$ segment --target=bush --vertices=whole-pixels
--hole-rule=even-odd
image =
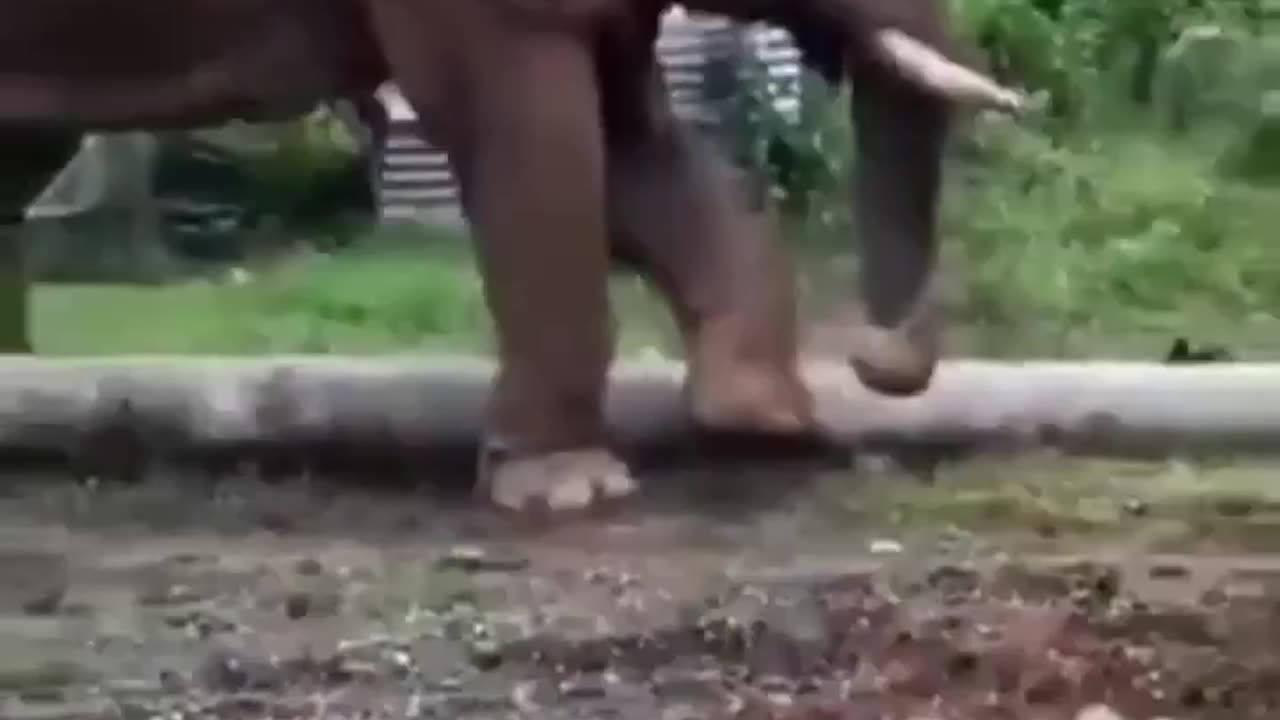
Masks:
[[[340,246],[376,212],[375,201],[366,173],[366,161],[354,139],[334,116],[322,110],[296,121],[258,124],[232,123],[189,133],[171,133],[163,138],[155,183],[173,233],[172,244],[179,256],[200,261],[232,261],[293,244],[296,237],[307,235],[310,243],[325,251]]]
[[[1056,351],[1066,351],[1070,333],[1077,330],[1171,329],[1199,310],[1231,318],[1280,303],[1280,282],[1268,270],[1280,266],[1280,252],[1268,240],[1273,223],[1280,219],[1280,208],[1267,193],[1215,177],[1212,156],[1191,145],[1176,145],[1154,136],[1131,133],[1085,136],[1057,146],[1013,126],[996,131],[989,128],[984,139],[991,155],[1002,160],[969,172],[970,183],[954,187],[946,213],[951,249],[965,273],[961,312],[971,323],[1000,325],[1026,335],[1052,336]]]
[[[1261,35],[1263,19],[1261,0],[1051,0],[952,0],[951,7],[964,33],[985,51],[995,73],[1006,80],[1049,91],[1054,115],[1068,125],[1091,121],[1130,104],[1145,107],[1152,101],[1162,56],[1189,28],[1206,25],[1232,28],[1245,35]]]

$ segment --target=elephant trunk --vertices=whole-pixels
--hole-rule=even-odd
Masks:
[[[1011,113],[1021,112],[1026,104],[1024,96],[953,60],[937,48],[889,24],[867,34],[854,33],[864,40],[839,55],[853,86],[851,109],[857,153],[853,202],[857,235],[862,245],[861,284],[864,316],[850,361],[862,382],[877,391],[898,396],[922,392],[929,385],[939,356],[941,324],[932,281],[938,254],[937,220],[941,190],[944,147],[951,108],[961,103]],[[941,27],[923,22],[924,38],[942,39]]]
[[[930,286],[937,258],[937,221],[943,149],[948,123],[949,105],[943,100],[882,71],[862,66],[854,72],[854,96],[851,101],[857,156],[853,190],[855,229],[862,246],[861,285],[864,317],[850,361],[863,384],[885,394],[904,395],[919,393],[929,385],[939,352],[939,324]]]
[[[948,57],[955,52],[947,40],[944,18],[932,4],[921,2],[884,3],[871,0],[812,0],[785,4],[775,19],[790,31],[808,65],[833,83],[852,82],[851,109],[857,156],[852,199],[857,237],[862,245],[861,282],[864,320],[856,336],[851,363],[862,382],[873,390],[892,395],[913,395],[928,388],[939,353],[940,327],[932,281],[937,258],[937,216],[941,190],[943,154],[950,112],[955,105],[969,105],[1017,114],[1028,105],[1023,95]]]

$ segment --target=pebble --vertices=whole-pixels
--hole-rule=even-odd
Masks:
[[[345,599],[341,587],[334,583],[317,583],[310,587],[297,588],[288,592],[283,599],[283,610],[287,617],[294,620],[300,620],[304,618],[332,618],[342,611]]]
[[[904,548],[903,544],[895,540],[887,539],[875,539],[870,544],[870,553],[878,555],[895,554],[899,554],[903,552]]]
[[[294,569],[297,574],[306,577],[315,577],[324,574],[324,565],[314,558],[303,558],[296,563]]]
[[[492,671],[501,665],[503,658],[501,649],[497,643],[488,639],[481,639],[468,644],[469,657],[473,666],[482,671]]]
[[[656,695],[664,699],[682,702],[714,700],[719,697],[719,689],[723,682],[723,675],[716,669],[684,669],[673,667],[663,667],[655,670],[651,676],[651,684]]]
[[[1123,508],[1126,513],[1134,517],[1143,517],[1147,515],[1149,511],[1149,505],[1141,499],[1131,498],[1123,503]]]
[[[190,683],[183,673],[174,670],[166,669],[159,672],[159,684],[161,689],[165,692],[171,694],[181,694],[186,692]]]
[[[311,605],[311,598],[309,594],[302,592],[292,592],[286,598],[284,604],[286,617],[295,620],[301,619],[306,617],[310,611]]]
[[[567,698],[578,699],[598,699],[607,696],[606,681],[598,675],[593,673],[578,676],[562,681],[559,687],[560,693]]]
[[[1081,709],[1077,714],[1075,720],[1125,720],[1127,719],[1109,706],[1102,704],[1094,704]]]
[[[501,555],[477,546],[454,546],[438,559],[437,564],[438,569],[450,569],[468,572],[519,572],[530,566],[527,558],[515,555]]]
[[[201,685],[212,691],[233,692],[248,690],[276,690],[284,681],[283,674],[278,666],[266,659],[252,656],[225,649],[216,649],[207,656],[199,669],[197,674]]]
[[[662,712],[661,720],[701,720],[706,716],[706,712],[691,704],[681,703],[665,707]]]
[[[157,587],[145,588],[138,593],[137,602],[141,607],[158,607],[189,604],[198,602],[206,599],[194,588],[180,584],[166,584]]]
[[[1148,571],[1149,578],[1163,580],[1182,579],[1187,578],[1190,574],[1190,570],[1184,565],[1173,563],[1154,564]]]
[[[164,620],[170,627],[187,630],[195,637],[206,638],[216,634],[233,633],[239,628],[235,622],[214,613],[202,610],[193,610],[188,612],[178,613],[166,616]]]

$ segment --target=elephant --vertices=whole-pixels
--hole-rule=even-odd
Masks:
[[[686,353],[685,396],[693,419],[704,429],[785,435],[818,433],[813,397],[799,374],[795,288],[788,259],[774,241],[774,217],[750,202],[732,170],[674,117],[655,55],[656,36],[668,0],[44,0],[9,3],[0,14],[0,151],[7,162],[0,200],[12,226],[21,222],[23,208],[72,154],[83,132],[183,129],[230,120],[273,120],[297,116],[324,102],[366,97],[393,79],[416,111],[425,137],[446,151],[473,234],[484,293],[495,326],[498,367],[487,410],[489,426],[478,457],[477,492],[506,510],[581,511],[628,496],[637,488],[630,469],[611,450],[603,400],[615,340],[606,287],[611,264],[624,261],[649,277],[674,316]],[[915,393],[927,385],[937,354],[928,290],[934,257],[934,218],[948,108],[957,101],[1015,110],[1021,97],[952,57],[940,9],[933,0],[693,0],[686,9],[778,24],[793,32],[807,62],[835,81],[852,80],[860,167],[854,197],[865,260],[866,340],[851,364],[868,386],[890,393]],[[0,330],[24,327],[25,309],[20,257],[13,242],[0,262]],[[5,350],[29,350],[19,338]]]

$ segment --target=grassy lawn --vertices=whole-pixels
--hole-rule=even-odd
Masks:
[[[154,353],[345,353],[358,354],[447,351],[489,351],[492,332],[477,274],[464,240],[422,243],[418,247],[306,257],[257,270],[245,284],[200,279],[159,286],[44,284],[37,288],[32,309],[35,345],[40,353],[54,355]],[[620,276],[613,283],[615,311],[623,320],[622,351],[637,352],[650,348],[672,349],[673,336],[664,312],[640,282]]]

